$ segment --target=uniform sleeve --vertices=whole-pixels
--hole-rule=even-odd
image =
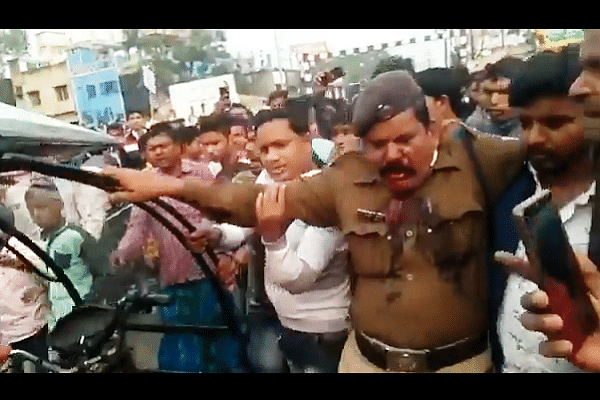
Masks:
[[[474,152],[481,166],[484,175],[490,189],[492,200],[496,200],[526,166],[526,145],[522,140],[491,135],[476,134],[473,142]]]
[[[244,227],[254,227],[256,223],[255,204],[258,194],[264,190],[264,186],[256,184],[235,184],[224,180],[222,181],[208,182],[186,177],[183,189],[183,196],[186,201],[202,210],[210,219]],[[336,180],[332,168],[309,178],[303,178],[288,184],[286,191],[286,216],[292,219],[300,219],[311,225],[320,226],[335,226],[337,222],[335,188],[332,184]]]

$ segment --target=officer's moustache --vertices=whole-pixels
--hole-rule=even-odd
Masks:
[[[413,175],[417,172],[414,169],[406,165],[399,163],[395,163],[391,164],[388,164],[381,168],[380,173],[383,177],[389,174],[400,173],[404,173],[408,175]]]

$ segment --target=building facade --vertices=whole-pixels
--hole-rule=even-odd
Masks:
[[[69,53],[68,61],[78,114],[82,125],[89,128],[97,129],[115,123],[125,121],[125,109],[118,70],[114,62],[110,59],[99,57],[96,51],[86,48],[73,48]]]
[[[11,61],[10,66],[12,84],[14,91],[15,103],[17,107],[36,112],[71,123],[78,123],[79,119],[74,100],[73,88],[69,71],[66,60],[55,63],[46,63],[39,65],[33,65],[19,59]]]

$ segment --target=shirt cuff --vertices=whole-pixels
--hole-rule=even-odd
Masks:
[[[268,250],[273,251],[277,251],[285,249],[287,247],[287,243],[286,236],[284,233],[276,242],[267,242],[263,239],[261,238],[262,243],[265,247]]]

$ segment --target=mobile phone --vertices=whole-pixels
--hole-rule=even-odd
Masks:
[[[534,269],[534,282],[547,293],[549,300],[549,309],[550,313],[559,315],[563,321],[563,328],[555,339],[569,340],[573,345],[574,355],[581,347],[585,338],[598,328],[600,321],[590,300],[576,256],[570,244],[556,205],[552,201],[551,191],[544,190],[538,194],[518,205],[513,210],[513,215],[530,263]]]

